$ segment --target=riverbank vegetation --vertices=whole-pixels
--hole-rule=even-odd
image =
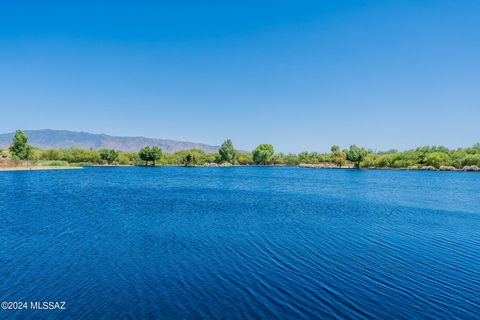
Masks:
[[[94,150],[75,148],[43,150],[29,145],[27,136],[20,130],[15,134],[10,148],[0,151],[1,159],[7,159],[18,162],[27,161],[36,165],[55,166],[127,165],[175,165],[198,166],[207,165],[211,166],[227,163],[235,165],[276,165],[295,166],[304,164],[308,167],[345,167],[368,168],[421,169],[437,169],[448,170],[461,169],[465,167],[480,167],[480,142],[468,148],[449,149],[441,146],[427,146],[405,151],[392,150],[388,151],[374,151],[353,145],[343,150],[339,146],[333,145],[329,153],[301,152],[297,154],[275,153],[273,145],[267,144],[261,144],[250,153],[235,150],[232,140],[226,140],[221,146],[218,153],[206,153],[200,149],[185,150],[169,153],[164,152],[157,146],[147,146],[136,152],[126,152],[110,149]]]

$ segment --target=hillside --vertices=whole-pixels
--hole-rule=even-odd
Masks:
[[[78,132],[63,130],[54,130],[47,129],[43,130],[24,130],[29,138],[29,143],[34,146],[44,149],[53,148],[66,148],[75,147],[89,149],[95,149],[108,148],[131,152],[135,152],[145,146],[158,146],[167,152],[173,152],[181,150],[194,149],[200,149],[206,152],[218,152],[218,146],[214,146],[198,143],[165,139],[141,137],[128,137],[112,136],[104,134],[95,134],[84,132]],[[14,132],[10,133],[0,134],[0,149],[8,147],[11,143]]]

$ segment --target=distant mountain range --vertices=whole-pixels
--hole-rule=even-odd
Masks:
[[[145,146],[157,146],[168,152],[173,152],[181,150],[196,149],[200,149],[210,153],[217,152],[219,147],[205,144],[181,141],[174,140],[140,137],[128,137],[112,136],[104,134],[95,134],[84,132],[76,132],[64,130],[54,130],[47,129],[43,130],[24,130],[29,138],[29,144],[43,149],[54,148],[68,148],[75,147],[89,149],[95,149],[107,148],[131,152],[135,152]],[[14,133],[0,134],[0,149],[6,148],[11,144]]]

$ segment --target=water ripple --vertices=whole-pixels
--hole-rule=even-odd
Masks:
[[[37,172],[9,172],[0,174],[0,280],[4,300],[67,301],[67,311],[39,311],[34,315],[47,319],[317,319],[476,319],[480,310],[480,200],[477,195],[480,185],[479,175],[464,173],[332,170],[303,170],[295,168],[88,168],[84,170]],[[26,319],[31,315],[21,311],[0,311],[0,318]]]

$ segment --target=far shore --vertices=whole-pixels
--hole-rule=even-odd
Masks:
[[[31,166],[25,167],[20,166],[16,167],[0,167],[0,171],[28,171],[49,170],[62,170],[79,169],[83,169],[83,167],[59,166]]]
[[[346,165],[341,167],[330,164],[304,164],[294,165],[278,164],[256,165],[255,164],[241,165],[237,164],[233,165],[207,163],[202,165],[169,164],[157,164],[156,166],[111,164],[97,164],[86,167],[157,167],[171,167],[216,168],[241,167],[293,167],[313,169],[325,169],[356,170],[360,169],[365,170],[397,170],[420,171],[445,171],[468,172],[480,172],[480,168],[476,166],[467,166],[463,168],[456,168],[443,166],[439,168],[435,168],[431,166],[427,166],[418,168],[408,168],[368,167],[356,168],[352,165]],[[34,165],[30,166],[13,166],[9,167],[5,166],[0,166],[0,172],[5,171],[27,171],[50,170],[58,170],[81,169],[85,167],[77,166],[37,166]]]

